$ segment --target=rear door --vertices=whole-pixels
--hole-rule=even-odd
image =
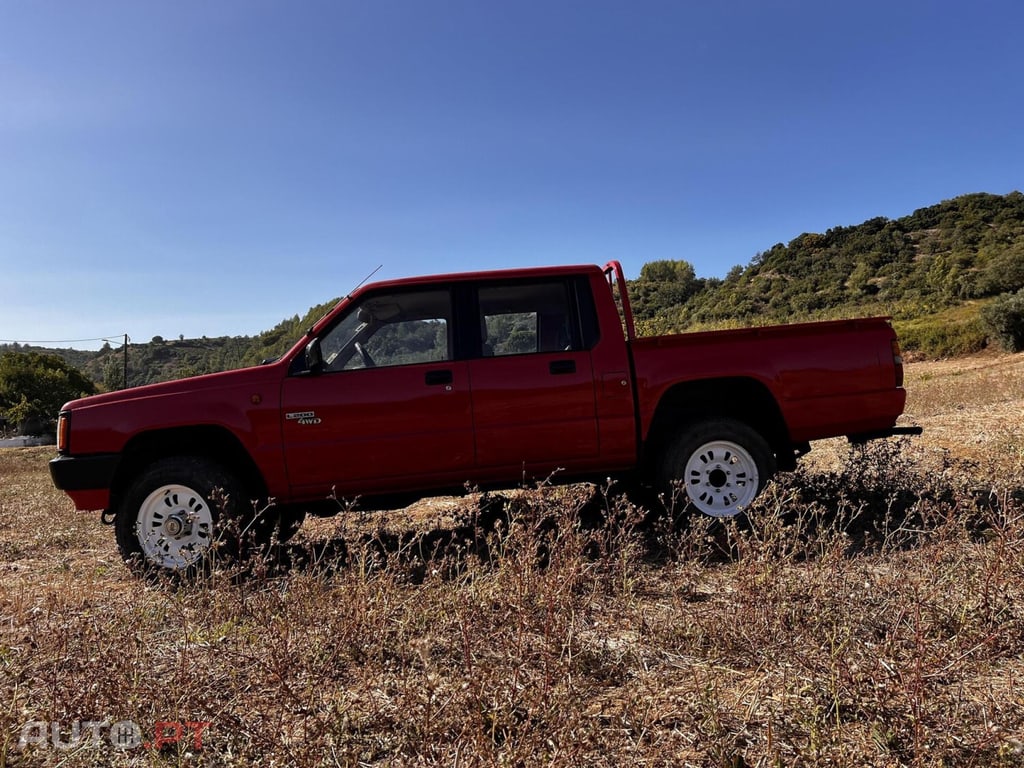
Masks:
[[[476,285],[472,299],[479,336],[479,352],[470,361],[478,475],[482,480],[514,478],[526,472],[532,476],[544,476],[557,470],[583,470],[596,461],[600,452],[591,351],[592,305],[580,296],[580,282],[574,278],[542,278]]]
[[[416,488],[464,483],[475,464],[468,364],[456,361],[451,291],[445,286],[366,295],[319,338],[323,364],[318,372],[298,372],[286,379],[283,389],[282,427],[289,481],[294,496],[308,498],[394,492]]]

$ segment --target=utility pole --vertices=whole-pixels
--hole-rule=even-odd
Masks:
[[[123,382],[122,389],[126,389],[128,385],[128,349],[129,337],[127,333],[124,334],[123,355]]]

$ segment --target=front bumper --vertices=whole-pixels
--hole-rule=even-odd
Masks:
[[[59,456],[49,461],[50,475],[55,486],[69,495],[80,510],[97,510],[109,508],[110,490],[120,459],[119,454],[96,454],[85,456]]]

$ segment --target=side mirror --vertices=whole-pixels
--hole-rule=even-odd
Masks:
[[[306,345],[305,350],[306,367],[309,373],[316,374],[321,373],[323,368],[323,359],[319,338],[315,338]]]

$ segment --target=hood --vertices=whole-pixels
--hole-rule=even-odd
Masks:
[[[62,407],[62,411],[71,411],[107,405],[129,403],[134,401],[203,392],[208,390],[229,388],[249,384],[256,386],[279,380],[282,376],[280,362],[277,363],[197,376],[176,380],[147,385],[95,395],[68,402]]]

